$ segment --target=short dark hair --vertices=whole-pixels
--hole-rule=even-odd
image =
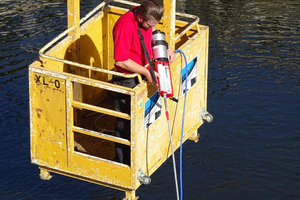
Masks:
[[[157,21],[158,22],[160,21],[163,15],[164,9],[163,5],[160,3],[154,0],[149,0],[142,2],[140,6],[137,9],[137,14],[141,15],[146,21],[153,20]]]

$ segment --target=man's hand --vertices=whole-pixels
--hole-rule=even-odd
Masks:
[[[171,63],[174,61],[175,57],[175,53],[170,46],[168,46],[167,53],[170,64]]]
[[[150,71],[150,70],[147,71],[150,72],[146,74],[148,75],[145,75],[147,81],[154,85],[155,86],[156,85],[155,80],[154,80]],[[154,73],[156,77],[157,80],[160,76],[155,70]]]

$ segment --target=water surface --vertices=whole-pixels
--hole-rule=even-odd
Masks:
[[[214,116],[213,123],[203,125],[199,130],[201,137],[199,143],[185,142],[183,150],[184,161],[183,170],[183,195],[185,200],[252,199],[300,199],[300,120],[298,112],[300,111],[300,29],[300,2],[296,0],[281,1],[277,0],[194,0],[190,1],[177,1],[178,11],[198,15],[201,19],[201,23],[210,26],[208,109]],[[66,1],[59,0],[53,1],[32,0],[26,1],[1,0],[0,5],[0,121],[1,128],[0,147],[0,199],[47,199],[101,199],[105,200],[122,199],[125,193],[55,174],[51,181],[42,181],[39,177],[38,167],[30,162],[28,79],[28,65],[38,58],[38,50],[67,28],[66,9]],[[170,158],[152,177],[151,186],[142,186],[136,191],[140,199],[176,199],[173,180],[172,163]],[[91,10],[99,2],[81,1],[83,14]]]

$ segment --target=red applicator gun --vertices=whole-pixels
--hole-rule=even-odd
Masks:
[[[165,33],[158,30],[153,31],[152,40],[152,46],[154,62],[155,71],[160,75],[158,79],[158,92],[160,96],[164,96],[166,93],[166,97],[170,98],[175,101],[175,98],[173,98],[173,88],[169,62],[167,52],[168,47],[168,43],[165,40]]]

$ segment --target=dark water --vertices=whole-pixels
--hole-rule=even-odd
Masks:
[[[192,0],[183,2],[178,2],[177,6],[180,11],[200,16],[202,24],[210,25],[208,109],[214,116],[213,123],[202,126],[199,130],[201,137],[199,143],[185,142],[183,152],[184,160],[183,171],[184,181],[183,185],[184,199],[188,200],[249,199],[300,199],[300,118],[298,113],[300,109],[300,0],[253,0]],[[38,50],[67,27],[66,10],[66,1],[27,0],[0,0],[0,123],[1,127],[0,148],[0,199],[48,199],[99,199],[104,200],[121,199],[125,193],[66,177],[57,174],[49,181],[40,181],[38,167],[30,163],[28,79],[28,65],[38,58]],[[136,193],[142,199],[176,199],[171,158],[152,176],[151,186],[141,186]],[[99,2],[82,1],[81,6],[85,14]]]

